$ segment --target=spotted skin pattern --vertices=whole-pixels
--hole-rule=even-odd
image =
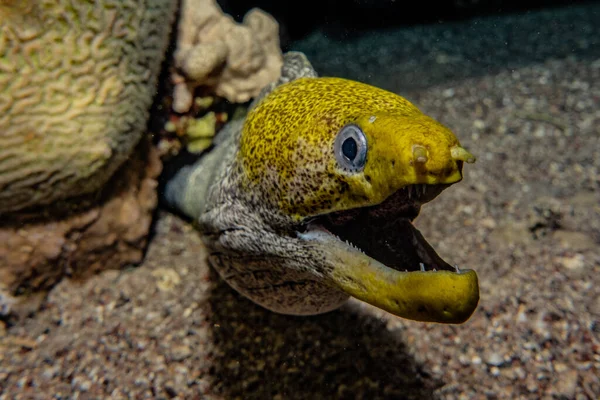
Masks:
[[[393,93],[362,83],[339,78],[300,78],[275,89],[249,113],[243,129],[237,160],[242,164],[249,181],[246,191],[260,190],[264,195],[264,201],[290,215],[296,220],[324,213],[380,203],[402,184],[402,176],[409,184],[412,177],[412,149],[405,146],[409,160],[398,163],[399,149],[403,148],[402,140],[409,145],[420,140],[430,152],[443,145],[447,149],[458,143],[453,134],[434,120],[424,115],[407,100]],[[364,173],[354,174],[344,170],[337,164],[333,150],[335,137],[342,127],[351,123],[360,126],[367,136],[369,149]],[[439,165],[430,164],[419,181],[423,183],[435,183],[436,173],[445,178],[456,169],[456,162],[448,157],[438,157]],[[446,142],[440,143],[440,135]]]
[[[341,251],[337,256],[316,243],[298,238],[302,223],[319,214],[377,204],[405,185],[419,183],[453,183],[460,180],[462,163],[451,158],[449,149],[458,143],[456,137],[446,128],[423,114],[405,99],[392,93],[364,84],[337,78],[319,78],[303,53],[290,52],[285,55],[281,78],[267,87],[253,103],[245,121],[231,121],[217,137],[215,147],[194,165],[182,169],[167,185],[165,196],[170,205],[192,218],[210,252],[209,261],[227,283],[243,295],[264,307],[279,313],[305,315],[322,313],[340,307],[349,297],[336,280],[335,269],[361,258]],[[361,127],[367,138],[368,150],[365,168],[358,173],[345,170],[336,163],[333,144],[338,131],[349,122]],[[413,147],[416,142],[425,149],[429,160],[426,166],[413,164]],[[344,277],[345,282],[359,282],[359,278]]]

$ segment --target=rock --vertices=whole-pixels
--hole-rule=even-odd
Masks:
[[[491,352],[491,353],[486,354],[486,363],[492,366],[498,367],[502,365],[505,362],[503,358],[499,353],[495,352]]]
[[[578,372],[575,370],[566,370],[556,375],[556,378],[554,383],[553,394],[559,398],[571,399],[575,397],[577,387],[578,377]]]
[[[581,269],[586,266],[585,257],[581,254],[576,254],[569,257],[561,257],[557,258],[558,263],[565,268],[571,270]]]
[[[175,111],[181,113],[187,112],[192,106],[194,89],[199,86],[207,86],[213,89],[214,93],[232,102],[245,102],[259,94],[262,88],[279,77],[283,60],[279,43],[278,25],[274,18],[258,9],[252,9],[245,16],[242,24],[237,24],[231,16],[224,14],[215,0],[183,0],[182,5],[177,49],[174,55],[175,64],[183,75],[174,74],[173,79],[175,83],[173,105]]]
[[[156,284],[159,290],[164,291],[170,291],[174,289],[178,285],[181,283],[181,278],[179,274],[175,270],[171,268],[158,268],[151,273],[156,279]]]
[[[24,215],[15,216],[0,228],[0,292],[21,294],[50,288],[64,277],[85,278],[103,269],[118,268],[141,261],[154,211],[157,203],[156,180],[161,170],[161,164],[156,151],[145,139],[138,147],[134,157],[127,161],[109,182],[101,196],[101,200],[87,209],[70,215],[45,217],[37,216],[33,219],[26,219]]]
[[[183,345],[175,345],[171,350],[170,354],[173,361],[180,361],[184,360],[190,356],[191,354],[192,356],[192,351],[189,346]]]

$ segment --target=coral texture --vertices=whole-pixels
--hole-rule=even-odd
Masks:
[[[210,86],[217,95],[225,98],[232,102],[244,102],[257,95],[266,84],[278,78],[282,64],[282,56],[279,44],[278,24],[271,16],[258,9],[252,9],[245,16],[242,24],[237,24],[231,16],[224,14],[214,0],[183,0],[177,48],[174,56],[176,65],[184,77],[176,74],[173,78],[175,84],[173,109],[178,112],[186,112],[192,104],[194,89],[199,86]]]
[[[93,192],[101,188],[130,154],[144,132],[171,26],[177,2],[169,0],[108,0],[92,1],[50,0],[24,1],[0,0],[0,140],[0,214],[23,209]]]
[[[16,223],[0,228],[0,293],[18,293],[50,288],[65,276],[84,278],[106,268],[120,268],[128,264],[141,262],[153,213],[157,203],[156,180],[161,170],[161,163],[156,150],[143,140],[135,150],[134,154],[110,180],[97,205],[85,211],[61,218],[50,218],[24,224]]]

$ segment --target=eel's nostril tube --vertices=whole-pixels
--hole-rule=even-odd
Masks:
[[[469,152],[465,149],[459,146],[455,146],[450,149],[452,159],[458,161],[463,161],[469,163],[474,163],[476,160],[475,156],[474,156]]]
[[[414,162],[424,164],[428,161],[427,149],[424,147],[420,145],[413,145],[413,156]]]

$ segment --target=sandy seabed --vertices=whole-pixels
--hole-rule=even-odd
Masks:
[[[266,311],[234,293],[206,266],[202,244],[189,224],[170,214],[159,212],[156,230],[143,265],[125,271],[107,271],[83,283],[64,281],[51,291],[40,313],[0,332],[0,398],[116,398],[289,399],[350,398],[423,399],[538,398],[591,399],[600,398],[600,67],[600,58],[566,57],[506,69],[402,93],[425,112],[450,127],[468,149],[478,156],[477,164],[465,166],[465,179],[424,207],[416,224],[445,260],[478,271],[481,287],[480,305],[468,323],[456,326],[418,323],[397,318],[354,300],[339,310],[316,317],[287,317]]]

